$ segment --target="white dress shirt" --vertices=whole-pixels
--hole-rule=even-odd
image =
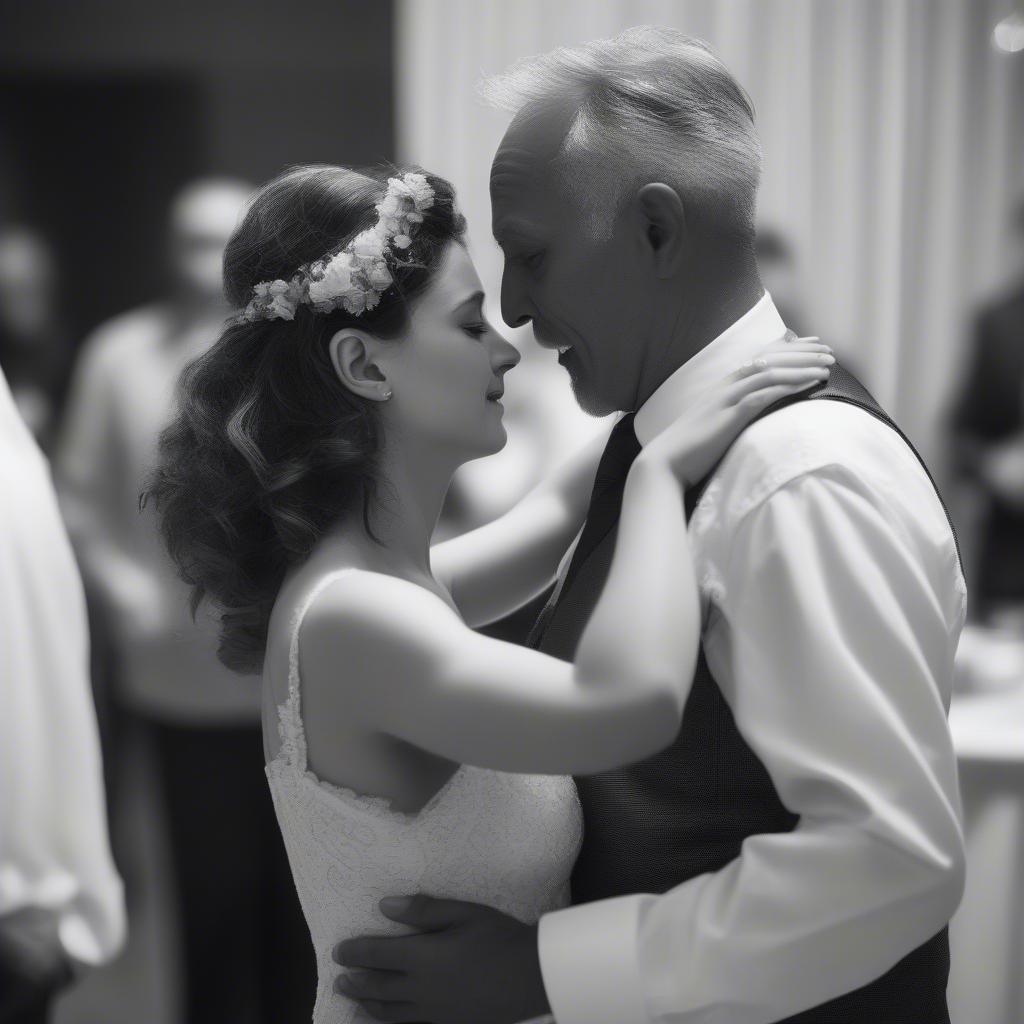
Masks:
[[[81,581],[58,510],[49,467],[18,414],[4,377],[0,377],[0,592],[0,918],[26,908],[48,909],[56,915],[59,938],[69,958],[94,965],[113,957],[124,940],[125,916],[122,886],[109,850],[100,752],[88,668],[88,632]]]
[[[954,656],[966,612],[966,590],[948,521],[926,473],[896,432],[861,409],[837,401],[798,402],[751,425],[727,453],[688,524],[702,604],[702,641],[706,659],[742,735],[767,768],[783,803],[801,817],[794,832],[751,836],[725,868],[690,879],[663,895],[635,894],[573,907],[542,917],[538,944],[545,985],[557,1024],[767,1024],[828,1001],[875,979],[948,923],[963,890],[964,860],[956,765],[946,718],[951,694]],[[672,375],[637,412],[633,428],[643,445],[671,423],[692,397],[781,337],[786,329],[767,293],[749,312]]]

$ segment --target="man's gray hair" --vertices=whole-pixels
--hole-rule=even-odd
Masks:
[[[750,98],[706,43],[672,29],[640,25],[610,39],[596,40],[520,60],[505,73],[481,81],[480,92],[489,103],[518,115],[537,102],[566,97],[579,103],[556,159],[557,170],[582,203],[593,230],[607,237],[620,204],[631,189],[657,179],[678,189],[691,214],[749,242],[753,239],[756,198],[761,166],[761,151]]]

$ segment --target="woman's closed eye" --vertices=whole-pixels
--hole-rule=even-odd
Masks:
[[[463,325],[463,329],[472,336],[477,337],[481,337],[489,331],[490,327],[485,321],[479,321]]]

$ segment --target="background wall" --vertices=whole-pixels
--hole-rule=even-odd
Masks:
[[[306,0],[295,8],[266,0],[158,3],[129,0],[0,0],[0,221],[21,220],[43,229],[57,247],[71,324],[77,337],[101,320],[154,295],[163,277],[158,253],[168,201],[181,184],[198,174],[231,174],[259,183],[289,164],[312,161],[360,164],[393,157],[392,5],[358,0]]]

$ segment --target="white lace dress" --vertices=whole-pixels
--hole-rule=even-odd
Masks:
[[[333,946],[344,938],[362,934],[400,933],[409,929],[382,916],[376,904],[383,897],[417,892],[486,904],[531,924],[544,913],[568,904],[568,878],[579,848],[583,821],[574,785],[570,777],[514,774],[463,765],[417,814],[391,810],[387,799],[364,796],[321,780],[308,767],[302,721],[297,639],[304,614],[323,588],[344,572],[363,571],[349,568],[322,579],[298,610],[291,627],[288,697],[278,708],[281,748],[266,770],[279,824],[318,961],[318,988],[313,1024],[342,1024],[373,1020],[352,1001],[333,992],[333,981],[341,969],[330,959]]]

